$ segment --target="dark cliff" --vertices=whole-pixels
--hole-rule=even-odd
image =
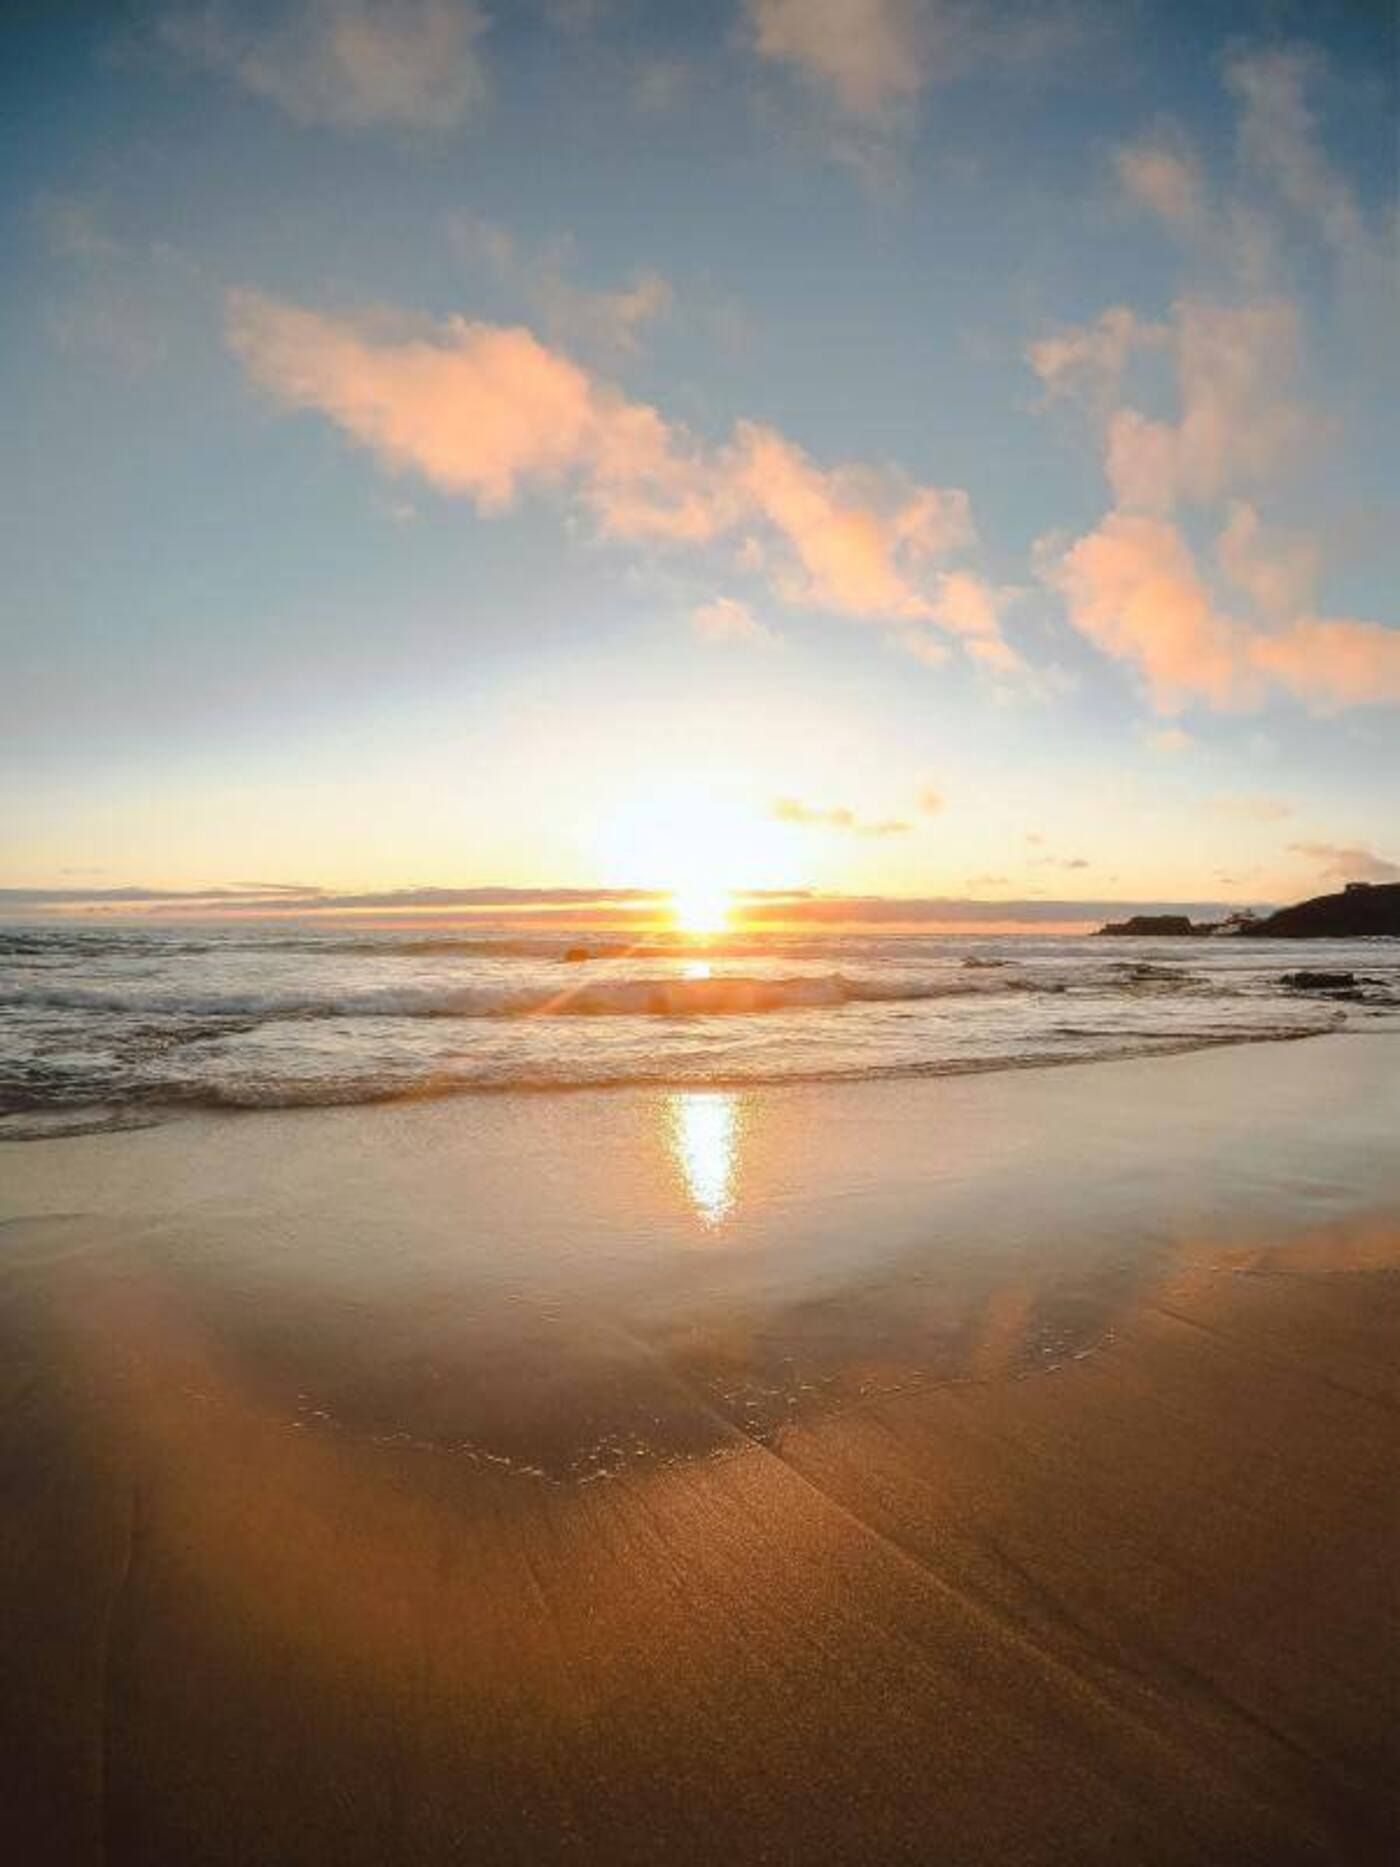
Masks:
[[[1239,930],[1245,937],[1296,938],[1340,938],[1385,935],[1400,937],[1400,882],[1374,885],[1351,884],[1341,893],[1317,897],[1261,917]]]

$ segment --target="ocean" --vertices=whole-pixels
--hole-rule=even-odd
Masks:
[[[0,927],[0,1137],[18,1140],[159,1122],[190,1106],[236,1109],[316,1106],[503,1090],[548,1091],[634,1083],[677,1087],[954,1074],[1186,1051],[1214,1045],[1400,1027],[1400,943],[1390,941],[1128,940],[820,931],[699,942],[651,933],[638,940],[571,929],[378,929],[295,925],[39,924]],[[1348,997],[1284,983],[1297,969],[1355,972],[1358,984]]]

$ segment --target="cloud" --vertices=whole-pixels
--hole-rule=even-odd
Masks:
[[[1222,305],[1198,297],[1179,300],[1166,323],[1145,320],[1125,305],[1109,307],[1093,324],[1067,327],[1028,346],[1027,359],[1046,389],[1047,400],[1072,399],[1082,403],[1101,425],[1106,476],[1120,505],[1164,514],[1182,503],[1205,504],[1240,488],[1268,481],[1295,460],[1300,450],[1324,431],[1321,422],[1298,401],[1293,391],[1301,343],[1297,307],[1283,298]],[[1123,398],[1126,378],[1136,359],[1149,352],[1165,355],[1171,366],[1177,401],[1176,419],[1151,417]]]
[[[796,798],[782,797],[775,800],[771,813],[776,821],[794,825],[835,830],[863,837],[879,838],[908,833],[913,826],[901,819],[863,820],[847,807],[822,808],[810,806]]]
[[[1238,53],[1226,63],[1226,84],[1241,106],[1238,140],[1242,163],[1263,179],[1347,261],[1363,261],[1371,256],[1371,235],[1351,188],[1327,160],[1318,140],[1316,121],[1304,95],[1308,83],[1320,69],[1319,57],[1309,49],[1279,47]]]
[[[363,327],[240,291],[229,300],[228,335],[234,350],[251,376],[292,407],[318,410],[371,449],[392,470],[414,469],[444,491],[469,494],[488,512],[507,506],[523,483],[556,481],[598,447],[597,430],[603,415],[587,374],[538,342],[528,330],[452,321],[439,333],[384,338]]]
[[[654,270],[641,270],[625,285],[612,290],[588,290],[569,277],[575,261],[573,241],[559,237],[533,249],[522,245],[507,230],[483,218],[459,215],[450,222],[450,239],[460,259],[472,270],[486,269],[519,296],[551,339],[606,356],[631,355],[639,351],[645,327],[668,315],[675,297],[669,282]]]
[[[1066,401],[1085,410],[1097,431],[1113,509],[1068,551],[1042,545],[1041,567],[1065,598],[1070,622],[1104,651],[1136,667],[1159,713],[1198,703],[1227,708],[1251,707],[1283,694],[1318,710],[1400,701],[1400,631],[1369,620],[1319,613],[1321,550],[1309,531],[1281,529],[1266,518],[1258,502],[1281,478],[1314,471],[1337,432],[1337,418],[1307,404],[1301,393],[1304,301],[1283,291],[1275,272],[1289,247],[1276,223],[1280,195],[1342,263],[1338,273],[1353,305],[1380,305],[1380,246],[1352,192],[1323,155],[1304,90],[1317,62],[1310,55],[1278,51],[1233,55],[1225,77],[1240,106],[1237,184],[1212,203],[1191,145],[1169,126],[1116,154],[1117,176],[1127,193],[1186,239],[1198,268],[1219,275],[1216,296],[1198,288],[1178,300],[1160,324],[1118,304],[1090,323],[1053,332],[1027,348],[1048,403]],[[1199,563],[1184,527],[1216,529],[1213,565]],[[1159,407],[1165,364],[1174,405]],[[1311,290],[1317,286],[1318,251],[1308,255]],[[1319,487],[1313,503],[1325,511],[1330,494]]]
[[[1365,620],[1343,619],[1305,619],[1276,634],[1258,636],[1250,646],[1255,667],[1276,684],[1323,711],[1355,706],[1400,704],[1400,629]]]
[[[1051,580],[1065,597],[1072,624],[1108,654],[1135,664],[1144,676],[1155,707],[1169,714],[1197,697],[1223,707],[1242,705],[1248,697],[1246,658],[1240,625],[1217,615],[1185,542],[1170,522],[1142,515],[1114,511],[1091,533],[1077,541],[1050,570]]]
[[[945,621],[940,599],[929,595],[918,574],[922,565],[970,542],[972,525],[965,493],[909,484],[898,475],[859,467],[821,469],[801,449],[771,428],[747,422],[739,423],[729,465],[733,484],[770,524],[789,548],[788,568],[778,575],[787,600],[854,615]]]
[[[1389,861],[1364,846],[1309,842],[1300,842],[1288,845],[1293,852],[1306,856],[1317,865],[1324,876],[1340,882],[1363,881],[1374,883],[1400,882],[1400,863]]]
[[[1115,410],[1108,422],[1105,471],[1120,504],[1165,513],[1181,502],[1206,503],[1245,485],[1257,484],[1276,476],[1318,432],[1318,425],[1290,393],[1300,346],[1297,308],[1282,300],[1234,306],[1187,299],[1173,308],[1172,341],[1180,412],[1176,422],[1149,419],[1130,405]]]
[[[523,327],[504,327],[456,318],[441,325],[331,316],[241,290],[228,298],[227,339],[249,375],[285,405],[321,412],[395,473],[415,472],[446,493],[468,496],[484,514],[500,512],[524,492],[554,490],[588,511],[605,538],[702,546],[727,539],[785,603],[896,625],[925,623],[962,638],[973,655],[1000,670],[1019,665],[999,634],[995,594],[966,572],[942,574],[938,561],[971,544],[974,532],[966,493],[913,482],[889,467],[818,464],[794,441],[766,425],[740,420],[723,446],[706,444],[648,404],[634,402]]]
[[[1259,705],[1273,687],[1319,709],[1400,702],[1400,631],[1369,621],[1304,617],[1272,632],[1254,630],[1217,609],[1185,539],[1170,521],[1116,510],[1045,569],[1047,576],[1065,597],[1071,623],[1108,654],[1138,667],[1157,710],[1170,714],[1199,699],[1224,709]]]
[[[711,643],[734,643],[752,646],[774,640],[772,632],[763,625],[746,605],[732,598],[721,597],[696,607],[690,615],[691,626],[701,638]]]
[[[1082,39],[1089,15],[1085,6],[1018,5],[1008,0],[989,5],[960,0],[744,0],[750,42],[759,57],[787,67],[824,93],[848,119],[883,120],[912,103],[924,89],[974,69],[1038,66],[1058,56]]]
[[[350,893],[315,888],[300,896],[222,888],[179,890],[136,886],[95,889],[33,886],[0,888],[0,909],[15,916],[78,912],[273,914],[401,913],[548,912],[552,909],[579,911],[579,917],[604,924],[668,904],[666,891],[632,888],[415,887]],[[1107,900],[1004,900],[957,897],[908,897],[812,895],[802,891],[752,891],[741,893],[744,919],[756,923],[972,924],[992,920],[1015,925],[1082,924],[1135,913],[1180,912],[1198,920],[1226,912],[1230,904],[1215,901]],[[992,883],[1002,878],[989,876],[976,879]]]
[[[1246,501],[1232,502],[1226,523],[1217,540],[1216,555],[1223,575],[1234,587],[1248,597],[1257,613],[1273,622],[1288,622],[1313,608],[1320,566],[1320,554],[1315,541],[1304,536],[1285,536],[1265,528],[1255,507]]]
[[[991,921],[1023,925],[1085,924],[1137,914],[1181,913],[1197,920],[1221,918],[1239,904],[1216,901],[1190,901],[1086,899],[1010,899],[955,897],[912,898],[832,895],[748,908],[746,918],[752,921],[788,921],[807,924],[837,924],[841,923],[965,925]],[[977,878],[990,886],[997,877]]]
[[[221,4],[172,11],[159,25],[162,43],[192,64],[229,79],[300,121],[349,129],[396,127],[443,133],[456,127],[484,103],[487,86],[477,43],[489,23],[486,14],[470,0],[295,0],[261,19],[249,6]]]
[[[1091,325],[1066,327],[1054,334],[1029,344],[1026,357],[1046,388],[1047,400],[1076,395],[1096,407],[1116,394],[1133,356],[1140,351],[1162,349],[1169,343],[1171,333],[1166,325],[1145,320],[1127,306],[1110,306]]]
[[[971,572],[956,569],[941,576],[933,603],[932,618],[945,629],[961,638],[966,652],[984,665],[1004,675],[1023,672],[1024,664],[1001,633],[1000,610],[1004,594]]]
[[[1207,214],[1200,166],[1191,150],[1178,140],[1160,139],[1119,148],[1114,159],[1121,184],[1131,197],[1170,224],[1184,231],[1198,230]]]
[[[747,13],[755,49],[761,57],[787,64],[828,89],[841,109],[854,115],[875,114],[916,95],[928,80],[930,48],[926,28],[927,9],[916,0],[748,0]]]
[[[1219,795],[1209,800],[1209,807],[1215,813],[1241,820],[1260,823],[1281,821],[1295,814],[1293,806],[1281,800],[1266,796],[1238,795]]]
[[[900,647],[915,659],[932,668],[940,668],[949,661],[951,652],[946,642],[936,636],[917,629],[907,629],[899,632],[896,639]]]
[[[142,376],[166,362],[183,340],[197,306],[202,322],[206,287],[197,265],[168,244],[118,236],[99,201],[77,195],[45,195],[36,204],[36,222],[62,285],[44,313],[49,334],[61,351],[94,355],[128,376]]]

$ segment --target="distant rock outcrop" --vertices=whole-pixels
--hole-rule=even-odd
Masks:
[[[1373,884],[1351,883],[1340,893],[1317,897],[1258,918],[1238,931],[1245,937],[1284,938],[1341,938],[1379,936],[1400,937],[1400,883]]]
[[[1186,915],[1162,914],[1158,915],[1136,915],[1120,922],[1110,922],[1097,931],[1104,936],[1139,937],[1171,937],[1200,935],[1211,931],[1209,925],[1193,923]]]

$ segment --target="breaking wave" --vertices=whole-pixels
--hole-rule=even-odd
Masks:
[[[347,993],[267,992],[225,992],[189,994],[76,986],[26,985],[0,992],[0,1006],[193,1018],[393,1018],[658,1017],[731,1016],[864,1003],[886,1003],[1060,988],[1015,981],[975,982],[892,976],[878,979],[832,974],[768,978],[741,975],[636,977],[568,982],[554,989],[481,983],[467,986],[426,985],[366,988]]]

